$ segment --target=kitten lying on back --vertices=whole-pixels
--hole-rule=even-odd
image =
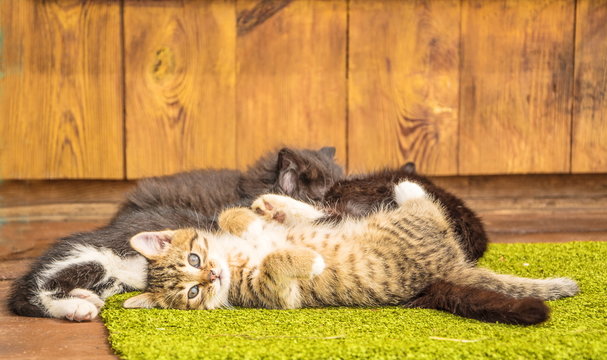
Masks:
[[[547,320],[549,310],[542,301],[575,295],[578,291],[577,283],[567,278],[537,280],[497,274],[485,269],[475,267],[466,260],[442,208],[416,183],[402,182],[394,188],[395,199],[399,206],[392,210],[382,210],[363,219],[348,219],[338,224],[312,224],[326,214],[307,204],[280,195],[264,195],[254,202],[252,207],[258,215],[246,208],[229,209],[220,214],[219,223],[225,234],[192,229],[141,233],[131,239],[131,246],[150,260],[146,292],[124,301],[127,308],[152,307],[187,309],[210,309],[232,306],[256,307],[280,309],[327,306],[370,306],[411,304],[425,287],[438,280],[474,288],[479,296],[470,298],[471,304],[461,304],[456,314],[486,321],[519,324],[535,324]]]
[[[60,240],[35,262],[29,272],[14,282],[8,302],[9,308],[16,314],[25,316],[52,317],[78,321],[89,320],[96,316],[106,297],[123,292],[143,289],[146,285],[147,261],[130,247],[128,242],[131,237],[142,231],[189,227],[215,229],[215,217],[223,207],[239,205],[248,206],[260,194],[270,192],[283,193],[301,199],[321,199],[328,187],[344,173],[333,160],[335,148],[323,148],[317,151],[285,148],[280,151],[270,153],[261,159],[246,172],[231,170],[198,170],[175,175],[142,180],[124,203],[108,225],[93,231],[73,234]]]

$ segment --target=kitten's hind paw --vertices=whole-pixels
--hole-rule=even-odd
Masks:
[[[286,215],[283,209],[287,207],[283,198],[281,200],[282,196],[270,194],[266,194],[261,196],[255,200],[251,206],[252,210],[256,213],[261,216],[268,221],[275,221],[280,223],[284,223],[286,219]]]
[[[307,223],[316,220],[325,216],[325,214],[310,205],[286,196],[271,194],[266,194],[257,198],[253,203],[251,207],[256,213],[268,221],[274,221],[289,225],[300,223]]]
[[[400,205],[409,200],[417,199],[426,197],[426,192],[421,186],[416,183],[408,181],[404,181],[396,185],[394,189],[394,199],[396,203]]]

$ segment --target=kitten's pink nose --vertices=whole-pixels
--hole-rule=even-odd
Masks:
[[[210,269],[210,273],[209,277],[210,281],[214,281],[214,280],[222,278],[221,277],[221,270],[219,269],[212,269],[211,271]]]

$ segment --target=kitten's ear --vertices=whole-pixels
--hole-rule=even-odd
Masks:
[[[336,148],[334,147],[322,147],[319,151],[320,153],[325,155],[326,156],[330,159],[333,159],[335,155],[336,151]]]
[[[147,308],[147,309],[155,307],[155,302],[153,301],[151,293],[143,293],[132,297],[126,300],[123,304],[123,308]]]
[[[297,187],[298,173],[297,154],[290,149],[284,147],[278,154],[278,182],[281,189],[288,195],[293,195]]]
[[[164,254],[170,245],[175,232],[170,230],[165,231],[155,232],[143,232],[136,235],[130,239],[130,243],[131,247],[147,258],[152,259]]]
[[[416,172],[416,167],[414,162],[408,162],[400,168],[406,173],[411,174],[415,174]]]

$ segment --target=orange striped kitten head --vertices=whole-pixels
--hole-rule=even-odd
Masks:
[[[145,292],[125,301],[124,308],[150,308],[154,307],[180,309],[212,309],[227,306],[230,278],[229,269],[224,257],[209,248],[210,238],[217,235],[213,233],[191,229],[184,230],[139,233],[130,240],[131,246],[149,260],[148,271],[148,283]]]

